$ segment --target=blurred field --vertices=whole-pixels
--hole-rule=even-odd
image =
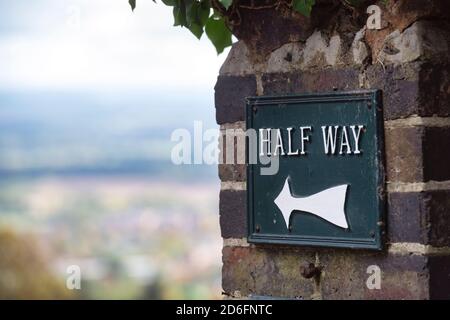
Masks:
[[[49,297],[102,299],[107,298],[162,298],[166,299],[181,298],[220,298],[220,243],[217,209],[218,187],[213,183],[185,184],[154,182],[146,178],[74,177],[68,178],[47,178],[12,181],[0,185],[0,279],[0,298],[45,298]],[[80,265],[82,273],[82,290],[71,292],[65,288],[66,267],[73,264]],[[11,250],[11,244],[24,247],[34,255],[17,255],[17,250]],[[37,281],[28,282],[29,274]],[[52,292],[42,292],[41,286]]]

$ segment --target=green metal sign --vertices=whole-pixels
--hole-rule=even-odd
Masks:
[[[383,124],[380,91],[360,91],[345,93],[313,94],[289,96],[253,97],[247,99],[247,129],[254,132],[253,139],[249,139],[247,145],[248,177],[247,197],[249,243],[272,243],[315,246],[382,249],[384,201]]]

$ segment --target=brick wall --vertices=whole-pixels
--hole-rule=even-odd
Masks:
[[[215,89],[217,122],[223,130],[230,128],[244,128],[245,96],[364,89],[383,89],[387,189],[387,250],[380,252],[248,244],[246,240],[246,180],[245,165],[219,164],[219,175],[223,185],[220,194],[220,223],[224,240],[223,255],[223,289],[226,295],[237,298],[255,295],[310,299],[421,299],[450,298],[450,60],[450,24],[445,15],[450,11],[450,4],[445,1],[395,1],[389,8],[383,7],[383,30],[365,30],[363,16],[331,0],[319,2],[324,10],[314,12],[309,20],[285,9],[272,7],[258,10],[244,9],[240,13],[242,22],[232,30],[240,40],[234,45],[221,69]],[[378,265],[382,272],[381,290],[369,290],[365,284],[368,277],[366,270],[369,265]],[[301,267],[311,263],[323,268],[319,279],[302,277]]]

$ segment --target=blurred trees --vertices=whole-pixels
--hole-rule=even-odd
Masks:
[[[27,235],[20,235],[5,229],[0,229],[0,299],[62,299],[75,298],[74,294],[65,287],[65,280],[57,278],[50,270],[48,260],[45,253],[39,246],[35,238]]]

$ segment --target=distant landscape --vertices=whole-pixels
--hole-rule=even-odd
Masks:
[[[2,92],[0,96],[0,256],[0,297],[32,298],[36,297],[91,298],[220,298],[221,241],[218,222],[218,197],[219,187],[216,167],[203,165],[189,166],[174,166],[170,160],[170,133],[177,128],[192,129],[194,119],[203,121],[206,128],[215,127],[211,95],[190,92],[188,99],[174,98],[168,93],[96,93]],[[82,291],[65,290],[66,267],[72,264],[80,265],[82,272]],[[24,250],[23,259],[10,250],[10,241]],[[27,251],[40,253],[33,261]]]
[[[211,94],[186,93],[187,98],[173,97],[168,93],[114,93],[110,92],[92,93],[76,93],[20,92],[0,93],[0,175],[4,177],[39,176],[48,174],[69,175],[97,174],[116,175],[147,175],[169,179],[213,180],[216,175],[214,168],[206,166],[176,167],[170,161],[170,152],[172,145],[170,135],[174,129],[185,128],[192,131],[194,120],[203,121],[205,128],[216,128]]]

